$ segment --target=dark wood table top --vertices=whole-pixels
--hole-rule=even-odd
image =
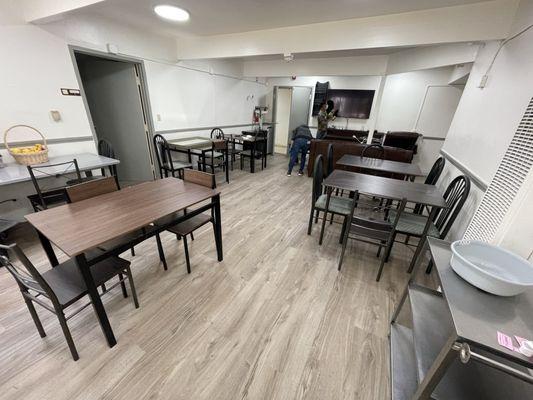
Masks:
[[[181,138],[177,139],[168,140],[169,147],[182,150],[197,149],[195,150],[207,149],[211,149],[213,140],[207,137],[194,136],[194,137]]]
[[[345,154],[338,160],[336,164],[342,166],[346,166],[391,173],[412,176],[424,176],[424,175],[417,164],[406,163],[402,162],[378,159],[366,157],[364,158],[360,156]]]
[[[29,223],[39,231],[61,250],[70,257],[76,256],[117,237],[132,232],[148,225],[158,219],[211,198],[220,193],[215,190],[174,178],[166,178],[159,180],[147,182],[125,188],[121,190],[74,203],[61,206],[25,216]]]
[[[435,206],[443,208],[448,207],[439,189],[432,185],[375,176],[340,170],[335,170],[322,182],[326,186],[351,191],[357,190],[358,192],[380,197],[392,199],[401,199],[406,198],[408,202],[418,203],[430,206]]]

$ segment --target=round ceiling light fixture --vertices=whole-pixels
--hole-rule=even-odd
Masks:
[[[189,12],[181,8],[175,6],[169,5],[158,5],[153,8],[155,13],[162,18],[173,21],[182,22],[189,20],[190,16]]]

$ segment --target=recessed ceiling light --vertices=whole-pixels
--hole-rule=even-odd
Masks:
[[[158,5],[154,7],[154,12],[159,16],[165,19],[175,21],[183,22],[189,20],[190,14],[185,10],[175,6],[169,5]]]

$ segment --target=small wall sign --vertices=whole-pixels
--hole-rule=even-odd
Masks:
[[[80,91],[79,89],[75,89],[61,88],[61,94],[67,96],[81,96]]]

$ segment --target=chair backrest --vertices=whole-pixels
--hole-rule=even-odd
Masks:
[[[119,190],[114,177],[105,177],[100,179],[94,180],[71,186],[67,187],[66,190],[69,202],[73,203],[104,194],[112,192]]]
[[[6,256],[0,256],[0,265],[6,268],[9,273],[13,276],[22,292],[27,292],[31,290],[40,294],[50,299],[55,304],[59,304],[57,297],[46,281],[43,278],[39,272],[23,252],[16,244],[6,245],[0,245],[0,249],[6,251],[12,252],[20,262],[22,266],[17,266],[10,261]]]
[[[463,175],[462,175],[455,178],[448,186],[444,194],[444,198],[448,206],[446,209],[441,209],[437,214],[434,220],[434,223],[440,233],[440,238],[444,239],[454,222],[462,208],[469,194],[471,184],[469,178]]]
[[[217,128],[212,129],[212,130],[210,135],[211,139],[224,139],[224,134],[222,130],[223,129]]]
[[[161,134],[157,134],[153,136],[154,150],[157,159],[158,165],[160,169],[167,164],[172,162],[172,158],[170,156],[168,148],[168,142]]]
[[[114,150],[111,144],[111,143],[104,139],[100,139],[98,142],[98,154],[105,157],[112,158],[117,158]],[[112,165],[108,167],[110,171],[113,176],[117,176],[117,167],[116,165]],[[105,170],[103,167],[101,170],[103,175],[105,174]]]
[[[441,157],[436,160],[427,176],[425,182],[423,183],[431,185],[435,185],[441,175],[442,172],[445,165],[445,161],[444,157]]]
[[[324,176],[323,167],[323,159],[322,155],[318,155],[315,160],[313,171],[312,199],[312,204],[315,204],[317,200],[323,192],[322,184]]]
[[[384,159],[385,151],[385,150],[382,145],[376,144],[366,145],[365,147],[362,151],[361,156],[362,158],[367,157],[375,158],[380,159]]]
[[[327,161],[326,172],[326,176],[328,176],[332,173],[334,168],[333,157],[333,145],[331,142],[328,146],[327,153]]]
[[[185,182],[189,182],[204,186],[212,189],[216,189],[216,184],[215,175],[205,172],[196,170],[188,169],[184,169],[183,179]]]
[[[228,147],[228,141],[223,139],[214,139],[212,142],[212,146],[213,150],[226,150]]]
[[[43,182],[38,180],[35,174],[37,172],[41,174],[40,177],[44,176],[57,179],[62,178],[67,179],[71,183],[76,182],[81,182],[82,179],[80,170],[76,159],[74,158],[73,160],[60,163],[48,164],[28,165],[27,168],[34,186],[41,206],[46,209],[48,205],[47,198],[47,191],[55,197],[53,198],[57,198],[58,189],[62,190],[66,185],[66,183],[58,187],[57,183],[54,183],[54,187],[49,188],[39,184]],[[70,175],[75,173],[76,177],[74,180]]]

